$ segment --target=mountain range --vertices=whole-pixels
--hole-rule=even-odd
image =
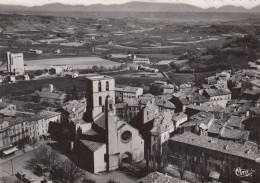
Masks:
[[[58,3],[48,4],[40,6],[35,6],[31,7],[11,5],[0,5],[0,12],[13,12],[30,11],[35,12],[33,11],[50,12],[117,12],[121,11],[126,12],[229,12],[227,13],[234,12],[239,12],[260,13],[260,5],[250,9],[247,9],[243,7],[228,6],[224,6],[219,8],[209,8],[205,9],[190,5],[179,3],[180,4],[170,3],[163,3],[141,2],[129,2],[131,3],[119,4],[106,5],[100,4],[91,5],[85,6],[87,5],[67,5]]]

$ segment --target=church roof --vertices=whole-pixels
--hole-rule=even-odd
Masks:
[[[98,126],[104,129],[106,128],[105,125],[105,117],[104,113],[101,115],[100,116],[97,120],[96,119],[94,123]]]
[[[102,143],[86,140],[80,140],[88,149],[94,152],[101,148],[104,144],[105,145],[106,144]]]

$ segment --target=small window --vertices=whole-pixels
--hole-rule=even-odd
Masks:
[[[109,83],[110,82],[106,81],[106,91],[109,91]]]
[[[100,95],[99,100],[99,104],[101,107],[102,103],[102,97]]]
[[[99,81],[98,86],[98,91],[101,92],[101,81]]]

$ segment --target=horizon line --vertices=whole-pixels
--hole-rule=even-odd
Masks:
[[[78,3],[80,4],[72,4],[57,2],[45,3],[41,5],[35,5],[29,6],[31,5],[14,4],[10,4],[0,3],[0,5],[7,6],[19,6],[31,8],[34,7],[39,7],[49,5],[58,4],[70,6],[84,6],[86,7],[96,5],[110,6],[117,5],[122,5],[132,3],[141,3],[158,4],[179,4],[191,6],[205,10],[212,8],[217,9],[219,9],[225,7],[232,7],[243,8],[247,10],[250,10],[256,7],[260,6],[260,2],[259,4],[249,8],[241,5],[231,5],[233,4],[228,5],[228,4],[217,7],[213,6],[206,7],[202,7],[187,3],[183,2],[156,2],[138,1],[130,1],[132,2],[114,3],[108,4],[102,3],[84,4]]]

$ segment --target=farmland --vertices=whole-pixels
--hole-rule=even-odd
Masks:
[[[92,68],[93,65],[101,65],[107,67],[109,67],[118,66],[119,64],[115,62],[100,58],[96,57],[69,57],[67,58],[59,58],[47,59],[33,60],[25,61],[25,70],[40,70],[45,69],[53,65],[65,65],[70,66],[76,69],[88,69]]]

